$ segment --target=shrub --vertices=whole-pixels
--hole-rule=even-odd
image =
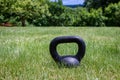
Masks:
[[[48,20],[48,25],[51,26],[62,26],[64,22],[64,18],[60,16],[62,16],[62,15],[65,11],[65,7],[56,3],[50,3],[49,6],[49,11],[51,14],[52,15],[48,17],[47,22]]]
[[[111,4],[107,7],[105,9],[105,16],[109,19],[106,21],[106,25],[109,26],[120,26],[120,1],[119,3]]]
[[[76,26],[86,26],[88,22],[89,12],[84,8],[77,8],[74,15],[75,15],[75,21],[73,25]]]
[[[19,17],[19,19],[21,22],[22,26],[25,26],[26,25],[26,21],[31,18],[33,18],[37,16],[43,17],[41,16],[45,15],[49,15],[48,8],[48,6],[45,2],[45,0],[0,0],[0,13],[5,17],[4,19],[8,18],[7,19],[7,21],[13,22],[16,23],[13,21],[16,21],[16,17]]]
[[[91,9],[90,12],[89,19],[88,17],[89,22],[88,25],[91,26],[105,26],[105,20],[108,19],[104,16],[103,15],[102,9],[100,8],[96,10],[95,9]]]
[[[89,13],[85,8],[81,8],[83,9],[78,9],[78,12],[76,22],[75,21],[74,25],[79,26],[105,26],[105,23],[104,23],[106,19],[106,18],[107,17],[103,16],[102,11],[102,9],[94,10],[96,9],[91,9]]]
[[[0,23],[3,23],[4,21],[4,17],[1,13],[0,18]]]
[[[63,14],[62,13],[60,17],[62,18],[63,24],[65,26],[72,26],[75,21],[75,10],[71,8],[67,8],[66,6],[65,11]]]

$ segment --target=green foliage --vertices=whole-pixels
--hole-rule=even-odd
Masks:
[[[0,24],[9,22],[10,23],[16,25],[20,25],[24,26],[27,24],[25,23],[31,24],[37,26],[106,26],[104,25],[111,26],[120,26],[120,2],[118,3],[117,4],[118,0],[106,0],[108,1],[100,0],[86,0],[85,5],[86,3],[86,7],[82,8],[84,7],[72,8],[66,7],[62,5],[62,0],[58,0],[58,2],[51,2],[48,0],[0,0]],[[115,4],[109,4],[111,3],[115,3]],[[106,6],[109,5],[108,7]]]
[[[109,5],[109,4],[114,3],[118,3],[120,1],[118,0],[85,0],[85,5],[88,9],[95,8],[93,9],[97,9],[101,7],[102,7],[103,10],[105,10],[103,9]]]
[[[11,9],[12,5],[18,0],[0,0],[0,13],[11,13],[12,12]]]
[[[48,6],[45,2],[45,0],[0,0],[0,11],[1,9],[0,13],[5,14],[2,16],[4,16],[10,19],[10,15],[11,16],[15,15],[15,17],[19,16],[19,20],[20,19],[23,26],[25,26],[26,22],[26,20],[32,17],[40,16],[39,17],[46,15],[50,15],[48,10]]]
[[[105,16],[109,19],[106,21],[106,25],[111,26],[120,26],[120,1],[119,3],[111,4],[107,7],[105,9]]]
[[[58,4],[60,5],[64,4],[62,2],[62,0],[58,0]]]
[[[89,12],[84,8],[77,8],[74,14],[75,16],[75,20],[74,25],[77,26],[86,26],[88,22]]]
[[[12,15],[12,10],[11,9],[12,5],[17,1],[15,0],[0,0],[0,17],[1,15],[0,19],[0,23],[4,23],[9,21],[9,19]]]
[[[48,9],[48,7],[46,3],[45,5],[42,1],[38,0],[32,1],[34,0],[19,0],[15,3],[16,4],[12,6],[13,11],[16,11],[13,13],[16,13],[19,17],[20,15],[21,20],[24,21],[28,18],[33,17],[35,16],[33,15],[37,16],[42,17],[42,16],[47,14],[48,16],[49,14],[49,13],[47,9]],[[24,23],[25,25],[25,22]]]
[[[50,17],[46,15],[45,15],[41,17],[41,15],[39,16],[34,16],[29,19],[28,20],[29,23],[34,25],[37,26],[47,26],[48,25],[48,21],[47,17]]]
[[[79,26],[105,26],[104,20],[105,22],[106,18],[106,17],[103,16],[102,11],[101,9],[96,10],[92,9],[91,9],[89,13],[85,8],[80,9],[78,8],[77,10],[78,12],[76,18],[77,18],[75,23],[74,24],[74,25]],[[78,11],[78,10],[79,10],[80,11]]]
[[[0,23],[4,22],[4,16],[2,15],[0,15]]]
[[[106,19],[106,18],[107,17],[103,16],[102,9],[98,8],[100,9],[96,10],[92,9],[90,12],[88,20],[89,20],[88,23],[89,26],[105,26],[105,23],[104,23]]]
[[[90,9],[93,8],[98,8],[99,3],[100,5],[99,0],[85,0],[85,4],[86,8]]]
[[[48,23],[49,26],[105,26],[105,23],[104,23],[106,19],[107,18],[103,16],[102,9],[95,10],[93,9],[89,11],[91,12],[88,12],[86,8],[74,8],[76,9],[68,8],[64,7],[55,3],[53,4],[51,4],[50,8],[49,6],[49,10],[51,14],[51,16],[50,16],[46,19],[45,17],[45,21],[46,20],[48,21],[44,23]],[[42,22],[41,19],[36,22],[39,22],[37,23]],[[44,21],[44,19],[42,20]]]
[[[62,16],[62,15],[65,11],[65,7],[56,3],[50,3],[49,6],[49,10],[51,14],[50,18],[49,16],[48,19],[48,25],[52,26],[52,25],[56,26],[60,26],[63,25],[64,20],[63,19],[61,16]]]
[[[60,17],[62,17],[64,22],[63,23],[64,26],[72,26],[75,21],[75,15],[74,14],[75,10],[70,8],[66,8],[65,11]]]

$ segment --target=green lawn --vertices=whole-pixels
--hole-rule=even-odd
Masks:
[[[99,28],[83,27],[33,27],[24,27],[26,28],[20,27],[14,27],[10,28],[0,27],[0,80],[120,80],[120,28],[116,27],[117,28],[109,27],[110,28],[104,27]],[[50,41],[54,38],[58,36],[62,36],[65,35],[74,35],[82,37],[85,41],[86,45],[86,53],[84,57],[81,62],[80,66],[76,68],[59,68],[52,58],[51,57],[49,51],[49,47]],[[57,48],[60,55],[63,55],[74,54],[77,52],[77,48],[76,44],[60,44]]]

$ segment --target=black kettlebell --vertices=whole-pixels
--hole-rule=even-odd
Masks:
[[[51,41],[49,49],[50,49],[50,53],[52,57],[55,61],[57,63],[66,67],[75,67],[79,66],[81,59],[84,57],[85,53],[85,49],[86,47],[84,42],[80,37],[76,36],[59,36],[61,37],[57,37],[55,38]],[[76,55],[70,55],[64,56],[60,56],[57,51],[57,45],[61,43],[73,43],[73,42],[78,44],[78,51]]]

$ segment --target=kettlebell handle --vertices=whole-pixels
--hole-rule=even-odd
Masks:
[[[59,36],[61,37],[57,37],[55,38],[51,41],[49,49],[52,57],[55,61],[56,62],[60,62],[63,57],[67,57],[65,56],[60,56],[57,51],[57,45],[61,43],[73,43],[73,42],[78,44],[78,53],[77,51],[76,55],[71,56],[73,55],[70,56],[75,58],[80,62],[83,57],[84,57],[85,53],[85,49],[86,47],[84,42],[83,39],[77,36]],[[69,55],[68,54],[68,56],[69,56]]]

